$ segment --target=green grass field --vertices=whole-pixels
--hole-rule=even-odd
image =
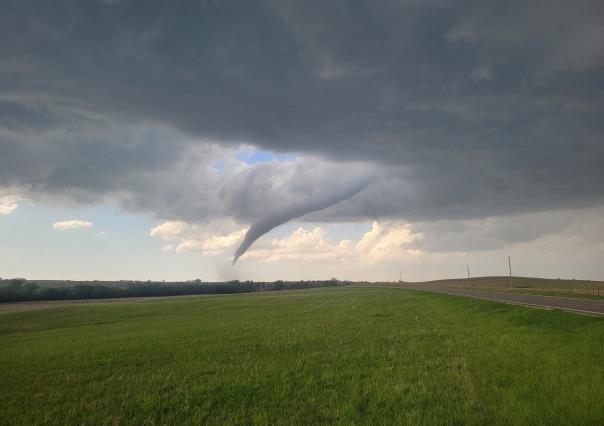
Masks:
[[[604,424],[604,319],[399,289],[340,288],[163,300],[141,303],[67,307],[0,315],[0,424],[325,424],[595,424]]]

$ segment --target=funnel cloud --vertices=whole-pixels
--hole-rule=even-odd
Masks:
[[[354,196],[363,190],[373,181],[374,177],[366,176],[347,183],[342,187],[338,186],[322,192],[307,200],[287,206],[278,207],[261,218],[252,224],[234,255],[233,262],[234,265],[238,260],[257,239],[271,230],[289,221],[306,215],[310,213],[325,209]]]

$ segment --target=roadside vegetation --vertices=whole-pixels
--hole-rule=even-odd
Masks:
[[[0,424],[397,424],[421,425],[454,424],[604,424],[604,362],[604,319],[399,289],[345,287],[266,293],[58,308],[0,315],[0,376]]]

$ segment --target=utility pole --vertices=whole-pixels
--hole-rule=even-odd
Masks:
[[[469,264],[467,264],[467,276],[469,280],[470,277],[470,271]]]
[[[510,288],[514,287],[513,286],[512,276],[511,259],[509,255],[508,258],[509,271],[510,283]]]
[[[402,270],[399,270],[399,282],[402,282]]]

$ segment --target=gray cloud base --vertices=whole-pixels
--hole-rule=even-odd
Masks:
[[[498,2],[387,1],[383,2],[197,1],[158,2],[126,0],[119,2],[83,1],[43,2],[5,1],[0,36],[0,186],[17,187],[34,197],[87,204],[113,196],[128,210],[149,212],[159,217],[203,221],[226,215],[248,223],[266,215],[266,206],[289,201],[334,179],[346,186],[345,173],[353,175],[369,168],[377,170],[374,184],[347,200],[309,216],[309,220],[331,221],[394,217],[417,221],[462,219],[599,205],[604,199],[604,7],[600,1]],[[242,142],[278,152],[295,152],[322,158],[289,164],[263,164],[223,174],[212,172],[212,162]]]

